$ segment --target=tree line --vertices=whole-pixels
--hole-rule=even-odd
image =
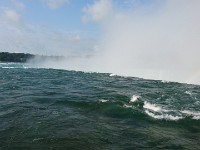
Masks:
[[[3,62],[19,62],[23,63],[28,61],[27,60],[32,58],[35,56],[31,54],[26,53],[28,54],[22,53],[14,53],[4,52],[0,52],[0,61]]]
[[[51,56],[35,55],[27,53],[14,53],[4,52],[0,52],[0,62],[15,62],[24,63],[33,58],[35,58],[35,60],[40,61],[50,60],[55,61],[62,60],[66,58],[63,56]]]

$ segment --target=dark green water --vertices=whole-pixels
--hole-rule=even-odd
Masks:
[[[83,149],[100,150],[107,149],[112,150],[125,149],[129,150],[136,149],[193,149],[195,150],[200,149],[200,86],[176,83],[172,82],[166,82],[128,77],[113,76],[109,74],[89,73],[62,70],[44,69],[24,68],[23,64],[0,64],[0,150],[8,150],[12,149],[16,150],[39,149],[43,150],[48,149]]]

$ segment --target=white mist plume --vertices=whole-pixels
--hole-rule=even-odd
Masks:
[[[102,26],[103,35],[98,44],[98,51],[89,57],[85,57],[70,59],[66,61],[59,63],[60,68],[80,70],[89,71],[110,72],[117,74],[126,75],[151,79],[156,79],[192,83],[200,83],[200,62],[199,58],[200,54],[199,47],[200,49],[200,1],[196,0],[175,0],[177,1],[170,0],[160,1],[154,0],[151,4],[139,5],[132,10],[125,11],[116,7],[113,1],[98,0],[100,1],[95,1],[94,5],[87,6],[84,10],[89,21],[94,21]],[[106,7],[107,16],[103,13],[101,13],[101,7],[105,2],[109,2],[109,7]],[[96,7],[99,11],[94,11]],[[98,18],[98,14],[100,14],[100,19]]]
[[[100,58],[102,65],[102,71],[134,76],[153,79],[157,79],[184,82],[200,83],[197,78],[194,79],[195,74],[200,77],[197,73],[200,68],[200,63],[199,59],[200,53],[199,49],[200,47],[200,9],[199,11],[200,1],[196,0],[189,1],[185,0],[175,0],[177,1],[168,0],[161,4],[154,0],[155,6],[150,5],[136,8],[133,11],[123,12],[118,11],[113,13],[114,15],[109,20],[107,19],[103,27],[104,31],[104,35],[102,41],[101,50],[102,50]],[[156,8],[157,4],[161,5],[160,8]]]

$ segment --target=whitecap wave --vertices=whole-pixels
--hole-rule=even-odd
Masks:
[[[110,77],[114,77],[115,76],[125,78],[132,77],[134,76],[130,76],[121,74],[110,73],[109,75]],[[106,72],[105,71],[105,73],[106,73]]]
[[[109,76],[111,77],[116,76],[118,75],[111,73]]]
[[[143,107],[143,108],[156,112],[162,111],[162,108],[161,107],[154,104],[152,104],[148,102],[145,101]]]
[[[1,67],[5,69],[11,69],[16,68],[18,67]]]
[[[199,120],[200,118],[200,112],[187,110],[184,110],[180,112],[184,114],[187,116],[191,116],[193,118],[191,119]]]
[[[145,109],[145,113],[151,117],[155,118],[156,119],[174,120],[177,120],[182,119],[188,116],[192,118],[192,119],[199,120],[200,120],[200,112],[198,111],[182,110],[184,111],[175,110],[165,109],[160,106],[155,105],[157,104],[152,104],[148,102],[145,101],[143,107]]]
[[[139,97],[140,98],[141,97],[137,95],[133,95],[131,98],[130,102],[132,102],[132,103],[137,101]]]
[[[24,69],[29,68],[29,65],[28,64],[20,63],[0,63],[0,68],[6,69],[10,69],[21,68],[26,68]]]
[[[98,100],[103,103],[110,101],[108,100],[102,99]]]
[[[163,80],[160,82],[165,83],[170,83],[170,81]]]
[[[193,116],[193,118],[191,119],[200,120],[200,116]]]
[[[122,106],[125,108],[132,108],[134,106],[125,104]]]
[[[158,115],[151,112],[147,110],[145,110],[145,113],[151,117],[155,119],[163,120],[161,119],[170,120],[175,120],[173,121],[179,120],[184,118],[181,116],[175,116],[168,114],[160,114]]]
[[[185,91],[185,94],[192,95],[192,92],[190,91]]]
[[[174,110],[165,109],[160,106],[155,105],[157,104],[152,104],[146,101],[145,100],[143,107],[145,109],[145,113],[149,116],[155,119],[163,120],[161,119],[170,120],[176,120],[183,119],[183,117],[180,113],[176,113],[178,112]],[[173,114],[170,114],[171,113]]]

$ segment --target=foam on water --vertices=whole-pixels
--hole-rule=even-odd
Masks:
[[[187,116],[191,116],[193,118],[191,119],[199,120],[200,118],[200,112],[193,111],[187,110],[182,110],[184,111],[180,111]]]
[[[195,116],[191,119],[200,120],[200,116]]]
[[[190,91],[185,91],[185,94],[192,95],[192,92]]]
[[[144,108],[152,111],[157,112],[161,111],[163,109],[161,107],[157,106],[154,104],[148,103],[150,102],[145,101],[143,107]]]
[[[111,73],[109,76],[113,77],[111,76],[118,76],[116,74]]]
[[[145,113],[151,117],[152,117],[156,119],[160,119],[173,120],[177,120],[182,119],[188,116],[192,117],[192,119],[199,120],[200,118],[200,112],[196,111],[185,110],[181,111],[177,110],[171,110],[165,109],[161,107],[156,105],[157,104],[152,104],[148,102],[145,101],[143,107],[145,109]],[[169,114],[172,113],[176,115]]]
[[[10,69],[17,68],[19,67],[3,67],[1,68]]]
[[[137,95],[133,95],[131,98],[130,102],[136,102],[138,99],[139,98],[141,97]]]
[[[29,65],[28,64],[20,63],[0,63],[0,68],[6,69],[10,69],[21,68],[26,68],[24,69],[29,68]]]
[[[132,108],[133,106],[125,104],[122,106],[125,108]]]
[[[112,73],[108,76],[113,77],[115,76],[125,78],[132,77],[134,76],[131,76],[123,74],[120,74],[116,73],[118,74]],[[106,73],[105,71],[104,73]]]
[[[145,100],[143,107],[145,109],[145,113],[151,117],[155,119],[159,119],[172,120],[176,120],[183,119],[183,116],[179,114],[178,113],[177,111],[173,110],[171,110],[165,109],[161,107],[156,105],[157,104],[152,104],[146,101]],[[177,115],[173,115],[169,113],[174,112],[172,113]]]
[[[110,101],[108,100],[102,99],[98,100],[103,103]]]
[[[175,116],[168,114],[160,114],[158,115],[151,112],[147,110],[145,110],[145,113],[151,117],[155,119],[159,119],[159,120],[163,119],[168,120],[176,120],[183,119],[183,117],[181,116]]]
[[[170,83],[170,81],[162,80],[160,81],[163,83]]]

